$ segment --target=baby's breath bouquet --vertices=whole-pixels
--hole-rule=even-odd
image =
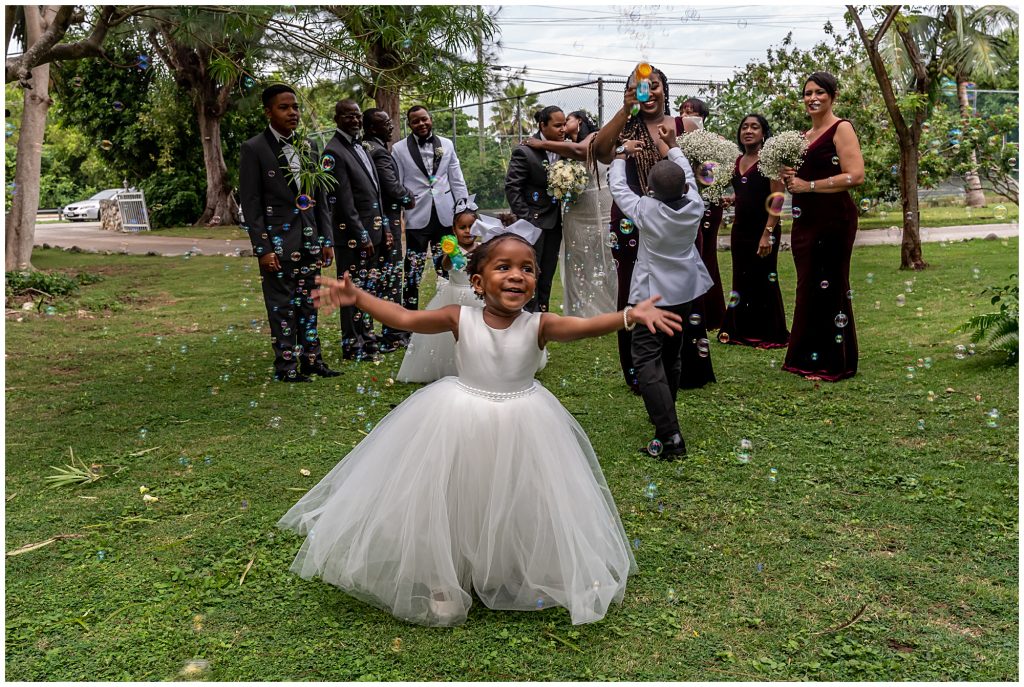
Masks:
[[[698,129],[680,136],[676,139],[680,149],[692,165],[701,197],[709,203],[719,203],[731,181],[734,164],[740,152],[736,144],[715,133],[702,129]]]
[[[547,193],[562,202],[562,213],[566,212],[569,208],[579,197],[582,192],[586,189],[589,179],[585,165],[581,162],[573,160],[561,159],[547,166]]]
[[[781,180],[781,168],[785,166],[797,168],[802,164],[808,145],[803,133],[792,130],[788,130],[779,133],[767,139],[760,150],[758,168],[765,177],[775,180]]]

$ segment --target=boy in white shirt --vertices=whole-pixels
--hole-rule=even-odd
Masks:
[[[626,217],[632,220],[639,233],[639,247],[631,284],[629,303],[636,304],[656,294],[662,297],[657,307],[679,314],[685,321],[692,308],[692,301],[711,288],[712,280],[694,244],[705,209],[696,186],[690,163],[678,148],[674,131],[660,124],[657,145],[662,156],[667,158],[654,166],[648,176],[649,197],[639,196],[630,189],[626,180],[625,154],[619,154],[609,170],[609,185],[613,198]],[[652,334],[644,327],[632,333],[631,350],[642,396],[650,419],[655,427],[655,440],[648,445],[646,451],[666,461],[686,456],[685,443],[681,435],[675,404],[681,361],[682,333],[676,332],[670,336],[663,333]]]

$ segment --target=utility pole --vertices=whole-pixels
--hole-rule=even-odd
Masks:
[[[481,164],[483,164],[485,151],[484,138],[484,106],[483,102],[486,91],[482,91],[479,95],[478,108],[478,137],[479,159]],[[482,6],[477,6],[477,19],[478,19],[476,44],[478,65],[482,70],[483,66],[483,36],[482,25],[483,13]]]

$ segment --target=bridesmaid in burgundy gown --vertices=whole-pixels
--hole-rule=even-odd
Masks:
[[[766,348],[784,347],[789,339],[783,302],[777,274],[777,260],[781,236],[782,182],[770,180],[762,174],[757,165],[761,146],[771,134],[767,120],[761,114],[748,114],[741,122],[736,139],[745,154],[737,158],[732,179],[734,191],[735,219],[731,234],[731,251],[733,263],[732,291],[738,294],[738,302],[730,302],[719,336],[720,342]],[[769,196],[774,193],[779,194],[772,198],[771,213],[768,206]]]
[[[805,134],[810,144],[800,169],[784,168],[782,178],[791,194],[794,220],[791,241],[797,276],[796,299],[790,344],[783,369],[813,379],[836,381],[853,376],[857,370],[858,350],[849,283],[849,272],[858,214],[847,190],[864,182],[864,165],[859,143],[852,124],[832,113],[839,84],[833,75],[817,71],[806,80],[803,91],[804,105],[812,120],[812,129]]]

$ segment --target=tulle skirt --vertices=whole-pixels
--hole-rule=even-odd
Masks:
[[[392,412],[280,520],[279,527],[307,536],[290,569],[306,579],[317,577],[404,620],[422,625],[449,626],[464,622],[474,594],[490,609],[531,611],[557,607],[567,608],[575,625],[601,620],[611,603],[622,601],[628,574],[637,568],[620,520],[595,454],[583,430],[551,393],[535,382],[531,393],[502,399],[464,386],[452,376],[417,391]]]
[[[398,382],[433,382],[443,377],[456,374],[454,345],[456,341],[450,331],[437,334],[413,334],[406,349],[401,367],[396,378]],[[425,310],[436,310],[449,305],[463,305],[477,307],[483,307],[484,302],[476,297],[470,286],[456,285],[438,276],[438,289]]]

